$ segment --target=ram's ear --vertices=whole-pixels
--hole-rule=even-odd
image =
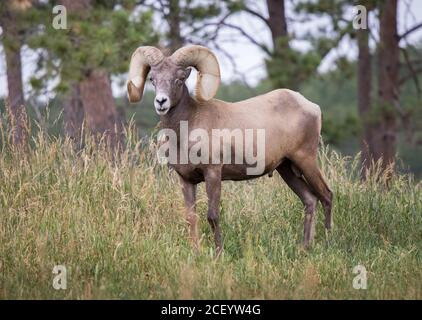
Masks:
[[[191,73],[192,69],[193,68],[189,67],[185,69],[185,80],[188,79]]]

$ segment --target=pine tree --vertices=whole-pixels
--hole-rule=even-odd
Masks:
[[[3,30],[2,42],[4,49],[6,60],[7,78],[8,90],[7,107],[11,124],[12,137],[12,144],[17,147],[21,146],[25,143],[26,137],[26,118],[27,120],[25,105],[23,87],[22,72],[21,49],[24,42],[24,13],[31,5],[30,1],[17,1],[0,2],[0,25]]]
[[[110,77],[114,74],[122,74],[127,72],[131,54],[137,46],[157,42],[157,36],[152,27],[152,12],[132,13],[134,7],[130,0],[124,7],[120,1],[84,0],[63,0],[59,1],[49,1],[47,5],[34,11],[33,20],[44,26],[32,36],[29,43],[32,48],[41,48],[45,50],[45,54],[41,55],[38,64],[40,69],[44,70],[43,76],[32,78],[32,84],[36,87],[45,87],[47,80],[59,76],[60,82],[56,88],[56,92],[62,92],[66,94],[64,105],[66,134],[79,141],[79,134],[81,130],[81,120],[85,120],[88,131],[98,138],[105,138],[113,149],[122,141],[122,121],[116,108],[112,93]],[[67,10],[67,30],[55,29],[51,23],[51,10],[57,3],[65,6]]]

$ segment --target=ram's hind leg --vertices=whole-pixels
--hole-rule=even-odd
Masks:
[[[300,176],[296,175],[292,168],[292,164],[290,160],[286,159],[277,169],[277,170],[283,179],[286,183],[295,193],[301,200],[305,207],[304,230],[304,244],[305,248],[309,247],[313,240],[315,235],[315,213],[317,202],[317,198],[312,192],[309,186]]]
[[[333,195],[320,170],[317,164],[316,156],[312,157],[305,156],[303,157],[298,157],[297,159],[293,159],[294,162],[299,168],[313,192],[318,198],[323,206],[325,218],[325,228],[329,231],[332,227],[332,199]]]

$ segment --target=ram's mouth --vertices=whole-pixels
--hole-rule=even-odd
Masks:
[[[161,108],[156,108],[156,110],[157,114],[162,115],[168,114],[166,113],[168,112],[170,108],[164,107],[159,107]]]

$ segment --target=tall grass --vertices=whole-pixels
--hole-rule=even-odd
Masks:
[[[212,236],[206,217],[206,197],[203,186],[199,187],[198,210],[200,217],[201,250],[196,254],[190,247],[184,215],[182,198],[175,173],[156,163],[152,146],[141,146],[130,133],[126,150],[119,160],[111,160],[107,153],[92,147],[88,141],[86,148],[77,153],[69,142],[60,138],[54,139],[40,134],[32,139],[32,147],[23,153],[14,150],[3,140],[0,160],[0,298],[71,299],[125,298],[134,299],[167,298],[232,299],[243,298],[276,299],[280,298],[353,299],[397,299],[422,298],[422,197],[421,184],[417,184],[408,176],[395,175],[388,189],[372,178],[363,184],[359,178],[359,158],[348,159],[326,149],[321,150],[321,165],[334,193],[334,229],[327,244],[323,227],[321,208],[318,213],[317,234],[315,244],[310,251],[304,251],[301,246],[303,227],[303,211],[301,203],[277,175],[246,182],[224,183],[221,206],[221,219],[224,241],[224,253],[215,260]],[[52,285],[54,265],[64,265],[67,269],[67,290],[55,290]],[[353,268],[360,263],[368,271],[367,290],[353,289]]]

